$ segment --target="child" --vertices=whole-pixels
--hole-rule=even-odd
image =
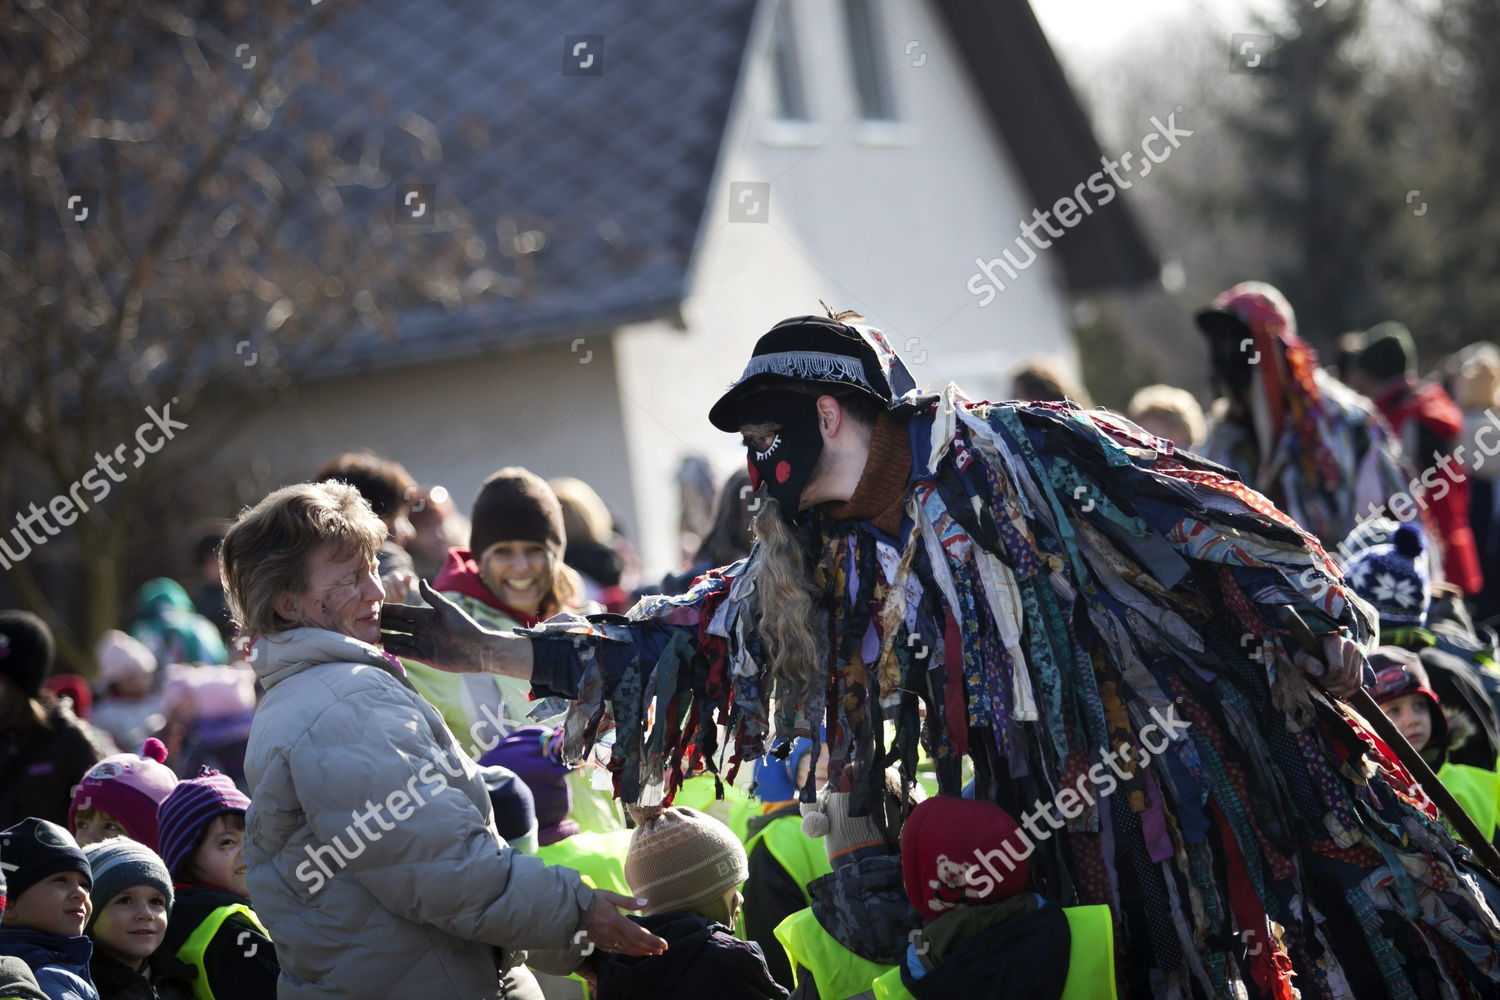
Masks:
[[[158,806],[178,784],[177,776],[163,763],[167,757],[167,749],[158,739],[146,739],[139,754],[124,753],[109,757],[90,768],[74,791],[67,823],[82,847],[113,837],[125,836],[155,851],[158,847]]]
[[[169,875],[160,858],[148,848],[128,838],[119,836],[88,846],[84,851],[93,871],[93,897],[98,900],[86,929],[95,949],[89,966],[101,1000],[159,1000],[147,976],[147,962],[164,940],[174,896]]]
[[[668,950],[659,956],[636,957],[596,952],[599,1000],[628,1000],[647,997],[664,999],[713,997],[717,1000],[781,1000],[788,993],[772,979],[759,946],[735,938],[731,932],[741,900],[737,887],[749,874],[744,848],[725,825],[689,807],[631,807],[637,823],[625,864],[625,875],[636,896],[647,901],[637,922],[669,942]]]
[[[30,968],[45,996],[52,1000],[100,1000],[88,969],[93,946],[83,932],[91,911],[92,872],[85,855],[65,829],[47,821],[30,817],[0,832],[0,857],[7,872],[9,897],[0,926],[0,953],[22,959]]]
[[[266,1000],[275,997],[279,967],[270,937],[248,904],[247,866],[243,854],[245,815],[251,800],[226,776],[206,768],[196,778],[181,781],[159,807],[161,856],[174,881],[176,901],[160,952],[177,960],[173,969],[161,962],[162,997],[211,996],[219,1000]]]
[[[120,748],[138,746],[147,738],[159,732],[165,723],[156,682],[158,667],[156,659],[145,645],[125,632],[109,629],[100,639],[95,649],[101,695],[93,711],[92,722],[111,735]]]
[[[1450,754],[1468,741],[1476,728],[1465,712],[1443,704],[1433,689],[1418,653],[1392,646],[1379,646],[1368,658],[1376,674],[1376,682],[1370,689],[1371,696],[1433,770],[1488,840],[1494,841],[1500,828],[1500,775],[1492,768],[1482,768],[1453,761]]]
[[[875,997],[951,998],[974,995],[974,984],[983,983],[985,996],[1115,998],[1113,923],[1108,906],[1061,907],[1025,890],[1030,866],[1015,839],[1019,824],[994,802],[939,796],[917,805],[903,827],[901,850],[904,887],[909,900],[925,923],[914,935],[903,962],[874,981]]]

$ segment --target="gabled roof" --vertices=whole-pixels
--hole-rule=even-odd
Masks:
[[[1038,208],[1049,208],[1100,169],[1102,155],[1091,126],[1027,0],[932,0],[964,61],[994,123]],[[1160,264],[1122,196],[1096,208],[1056,244],[1068,288],[1076,292],[1137,285],[1156,278]]]
[[[487,244],[486,264],[505,275],[511,293],[452,310],[433,306],[403,312],[393,340],[367,333],[314,366],[320,369],[470,355],[497,344],[613,328],[622,323],[678,314],[749,37],[756,0],[367,0],[343,10],[315,39],[319,64],[346,80],[348,93],[379,93],[399,118],[408,111],[434,128],[442,146],[441,158],[424,161],[412,136],[394,134],[382,154],[394,166],[388,189],[345,191],[350,208],[391,212],[398,183],[435,184],[437,209],[460,204]],[[1049,206],[1099,167],[1098,143],[1026,0],[934,0],[1037,206]],[[1082,222],[1057,248],[1070,290],[1139,283],[1156,275],[1157,263],[1121,198]],[[501,221],[543,234],[546,247],[519,262],[495,250]],[[569,36],[602,36],[596,75],[563,73]],[[312,120],[328,121],[331,135],[349,108],[347,93],[331,92],[308,101]]]

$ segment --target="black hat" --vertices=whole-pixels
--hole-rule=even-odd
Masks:
[[[93,881],[92,869],[83,851],[66,829],[51,822],[33,817],[28,817],[0,832],[0,856],[9,872],[8,892],[11,900],[16,900],[28,889],[54,873],[71,871],[81,874],[91,886]]]
[[[502,541],[530,541],[545,545],[560,562],[567,544],[561,505],[548,482],[523,467],[507,467],[499,470],[486,479],[476,497],[471,513],[470,552],[478,561],[489,546]]]
[[[916,385],[906,366],[885,341],[884,335],[870,327],[858,328],[826,317],[802,316],[783,320],[758,340],[743,374],[710,409],[709,420],[720,430],[735,432],[741,425],[737,407],[746,396],[767,385],[790,380],[854,390],[876,398],[889,408]]]
[[[1416,371],[1416,353],[1413,340],[1408,328],[1399,322],[1387,321],[1376,325],[1364,334],[1362,348],[1354,359],[1355,367],[1379,381],[1383,382]]]
[[[13,680],[29,698],[36,698],[39,694],[44,680],[51,670],[55,652],[55,645],[51,631],[43,620],[34,614],[20,610],[0,610],[0,674]]]

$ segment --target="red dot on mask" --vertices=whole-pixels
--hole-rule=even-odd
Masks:
[[[747,467],[751,490],[759,489],[762,480],[759,472],[753,464],[747,460]]]
[[[787,482],[790,476],[791,469],[787,461],[780,461],[775,468],[774,473],[777,482],[783,484]]]

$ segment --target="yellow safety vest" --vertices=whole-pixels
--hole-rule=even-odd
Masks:
[[[594,887],[626,895],[632,894],[622,868],[631,837],[631,832],[622,830],[604,833],[579,833],[550,845],[539,847],[536,855],[548,865],[561,865],[575,869],[588,878]]]
[[[1446,763],[1436,772],[1439,780],[1452,794],[1488,840],[1494,840],[1497,829],[1500,825],[1500,775],[1493,771],[1462,764]]]
[[[811,896],[807,888],[808,884],[820,877],[832,873],[832,866],[828,859],[824,840],[811,838],[801,831],[801,816],[789,815],[771,820],[746,842],[747,857],[763,840],[772,855],[800,886],[807,905],[811,906]]]
[[[741,843],[745,843],[748,835],[748,826],[754,807],[751,797],[742,789],[727,782],[723,783],[725,797],[722,801],[716,798],[715,778],[708,773],[685,780],[673,800],[673,805],[690,807],[713,817],[728,826]]]
[[[811,909],[803,909],[789,916],[776,927],[774,933],[787,952],[795,981],[800,965],[812,975],[820,1000],[848,1000],[852,998],[873,997],[872,984],[879,977],[895,967],[872,962],[851,951],[830,934],[818,921]]]
[[[213,910],[197,927],[178,950],[177,958],[194,967],[198,973],[194,982],[194,994],[197,1000],[215,1000],[208,978],[204,958],[206,950],[214,936],[225,922],[236,915],[243,916],[255,929],[269,939],[269,934],[250,907],[243,904],[230,904]]]
[[[1060,1000],[1117,1000],[1112,919],[1109,908],[1103,905],[1064,908],[1071,935],[1068,973]],[[901,969],[898,965],[874,981],[874,996],[879,1000],[916,1000],[901,980]]]

